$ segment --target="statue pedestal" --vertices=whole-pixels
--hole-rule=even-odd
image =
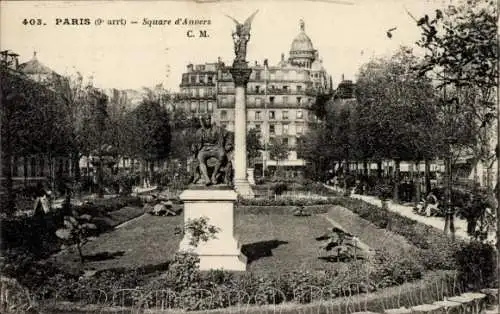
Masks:
[[[200,270],[221,269],[235,271],[246,271],[247,259],[241,252],[240,246],[234,235],[234,203],[237,198],[237,194],[228,187],[224,189],[192,189],[186,190],[180,195],[180,199],[184,202],[184,220],[185,224],[189,219],[194,219],[202,217],[208,218],[208,224],[215,226],[221,230],[215,235],[217,239],[211,239],[206,242],[200,242],[197,248],[190,245],[190,234],[186,233],[179,246],[179,251],[191,251],[199,256],[200,260]]]

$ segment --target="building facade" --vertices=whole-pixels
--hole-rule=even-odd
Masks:
[[[261,169],[266,168],[272,170],[279,166],[284,168],[287,176],[299,176],[306,161],[298,158],[295,150],[299,137],[305,133],[311,124],[317,121],[312,109],[318,95],[328,95],[333,91],[331,78],[324,68],[318,52],[305,32],[305,23],[301,20],[299,33],[292,41],[288,59],[282,53],[280,62],[275,65],[269,65],[266,59],[262,64],[256,62],[251,66],[252,72],[247,87],[246,96],[247,118],[247,129],[259,129],[265,149],[262,160],[255,160],[255,169]],[[234,131],[235,86],[230,71],[230,67],[219,60],[215,63],[207,63],[203,65],[188,65],[187,72],[183,74],[180,91],[183,98],[182,107],[194,114],[211,113],[215,122],[230,131]],[[271,159],[267,146],[274,140],[281,141],[289,147],[288,159],[278,162]]]

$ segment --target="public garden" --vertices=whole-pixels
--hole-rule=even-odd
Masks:
[[[360,68],[355,97],[360,106],[335,106],[337,98],[319,99],[311,108],[319,119],[296,145],[297,154],[307,162],[301,176],[287,176],[278,164],[288,156],[288,144],[274,140],[263,147],[258,130],[246,131],[245,122],[232,133],[181,110],[169,111],[161,104],[162,99],[177,100],[165,91],[146,90],[139,105],[132,110],[117,110],[113,99],[79,77],[56,80],[51,88],[31,81],[9,68],[9,61],[2,60],[2,91],[10,103],[2,113],[2,156],[6,161],[1,198],[1,308],[3,312],[68,313],[130,313],[184,311],[251,312],[386,313],[484,313],[495,310],[498,299],[498,251],[495,247],[498,205],[490,172],[485,181],[460,179],[458,161],[466,150],[476,162],[489,163],[491,173],[495,154],[490,146],[495,123],[495,91],[498,81],[498,51],[490,45],[459,35],[435,33],[437,24],[494,40],[496,6],[478,1],[454,11],[436,11],[415,21],[424,38],[417,45],[430,51],[423,59],[415,56],[409,48],[402,48],[389,58],[373,60]],[[220,269],[200,270],[200,261],[207,256],[179,249],[188,234],[194,249],[225,235],[209,217],[185,219],[190,205],[203,202],[223,208],[218,199],[187,199],[184,191],[223,192],[238,195],[234,203],[234,233],[245,261],[245,272]],[[245,109],[245,89],[250,73],[245,60],[250,25],[238,25],[235,40],[236,57],[231,69],[243,113]],[[274,169],[247,179],[247,168],[252,168],[265,149],[276,162]],[[462,61],[451,58],[461,46],[456,41],[464,41],[470,49],[467,64],[473,64],[464,75]],[[38,169],[35,156],[43,156],[40,168],[49,167],[49,175],[34,181],[28,180],[28,169]],[[448,75],[439,88],[431,84],[431,69],[444,67]],[[22,159],[24,180],[15,177],[13,164]],[[403,177],[400,168],[402,162],[415,165]],[[430,170],[430,163],[443,162],[442,170]],[[247,121],[237,111],[235,121]],[[53,109],[62,104],[67,112]],[[444,53],[437,59],[431,52]],[[485,70],[484,59],[491,61]]]

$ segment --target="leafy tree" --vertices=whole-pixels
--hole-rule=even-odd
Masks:
[[[134,130],[130,133],[132,137],[131,141],[132,145],[131,150],[135,156],[140,157],[143,161],[143,172],[145,172],[144,164],[149,163],[149,168],[150,176],[153,177],[154,167],[154,163],[159,161],[164,160],[168,157],[170,151],[171,135],[171,130],[169,122],[169,115],[166,109],[157,102],[152,102],[146,99],[131,113],[130,119],[132,123],[131,126]]]
[[[431,71],[438,78],[442,85],[469,86],[475,88],[495,88],[498,84],[498,46],[497,29],[498,9],[495,1],[485,0],[460,1],[458,5],[449,5],[444,11],[436,10],[433,18],[426,14],[415,22],[420,29],[422,38],[416,43],[426,51],[424,62],[420,68],[422,75]]]
[[[439,81],[439,86],[443,88],[443,104],[447,107],[455,108],[454,112],[467,112],[471,122],[467,130],[475,139],[469,143],[477,158],[491,161],[492,150],[487,148],[489,140],[487,134],[493,123],[493,118],[495,114],[494,97],[493,91],[498,87],[498,45],[497,28],[498,10],[497,5],[494,1],[480,0],[461,1],[458,5],[450,5],[444,10],[435,10],[434,18],[427,15],[415,20],[421,31],[422,38],[417,44],[426,51],[424,62],[419,69],[421,74],[428,74]],[[450,136],[448,143],[448,152],[453,151],[453,146],[456,142],[456,137]],[[467,99],[463,94],[472,91],[478,94],[474,99]],[[451,174],[449,169],[448,172],[448,200],[451,194]],[[450,86],[455,93],[452,97],[446,97],[446,86]],[[445,233],[449,224],[447,219]],[[447,153],[449,161],[451,153]]]
[[[289,150],[288,146],[282,139],[276,138],[272,138],[270,142],[269,153],[271,158],[277,161],[277,170],[275,173],[275,177],[277,176],[280,168],[280,161],[284,161],[288,158]]]
[[[335,149],[333,144],[334,140],[334,135],[330,132],[325,123],[321,123],[316,125],[311,126],[304,135],[299,138],[297,145],[297,155],[308,162],[306,176],[314,180],[318,180],[321,179],[321,174],[328,170],[325,168],[325,163],[320,162],[326,158],[333,161],[333,150]]]
[[[438,126],[435,91],[429,79],[419,77],[413,69],[419,65],[420,60],[413,55],[411,49],[403,48],[389,59],[373,60],[360,69],[357,85],[356,94],[359,104],[358,119],[356,129],[359,141],[357,147],[361,148],[360,154],[364,159],[369,158],[373,160],[392,159],[396,160],[395,181],[395,197],[397,197],[399,161],[404,160],[411,160],[415,161],[424,160],[440,154],[441,132],[436,131]]]
[[[61,103],[55,92],[49,86],[31,80],[27,76],[13,68],[11,62],[2,61],[0,68],[0,99],[2,103],[0,107],[1,125],[2,159],[4,163],[5,186],[7,194],[7,202],[5,206],[10,211],[14,211],[14,195],[12,189],[12,160],[16,157],[37,156],[47,156],[50,162],[51,175],[54,174],[53,157],[60,156],[68,156],[73,147],[68,125],[64,122],[66,118],[64,110],[60,110]]]
[[[248,162],[253,166],[255,164],[255,160],[261,156],[261,151],[263,150],[263,146],[261,143],[261,136],[260,131],[254,128],[252,128],[247,132],[246,137],[246,145]]]

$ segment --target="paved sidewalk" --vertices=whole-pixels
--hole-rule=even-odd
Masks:
[[[413,207],[399,204],[389,201],[388,205],[389,210],[400,214],[401,215],[430,226],[437,228],[437,229],[444,230],[445,223],[444,218],[440,217],[428,217],[417,214],[413,212]],[[455,217],[454,221],[455,229],[455,234],[457,238],[469,239],[467,232],[467,223],[465,220]],[[373,205],[380,207],[382,207],[381,200],[376,197],[364,195],[352,194],[351,197],[362,200]]]
[[[401,215],[424,224],[434,227],[440,230],[444,230],[445,221],[443,217],[428,217],[417,214],[413,212],[413,206],[403,205],[395,203],[389,200],[389,210],[400,214]],[[466,220],[455,217],[454,221],[455,229],[455,234],[457,238],[470,239],[469,235],[467,233],[467,224]],[[382,207],[381,201],[378,197],[372,196],[363,195],[355,194],[351,194],[351,198],[359,199],[376,206]],[[495,235],[492,231],[488,236],[488,241],[495,241]],[[331,186],[325,185],[324,186],[332,190],[337,190]]]

